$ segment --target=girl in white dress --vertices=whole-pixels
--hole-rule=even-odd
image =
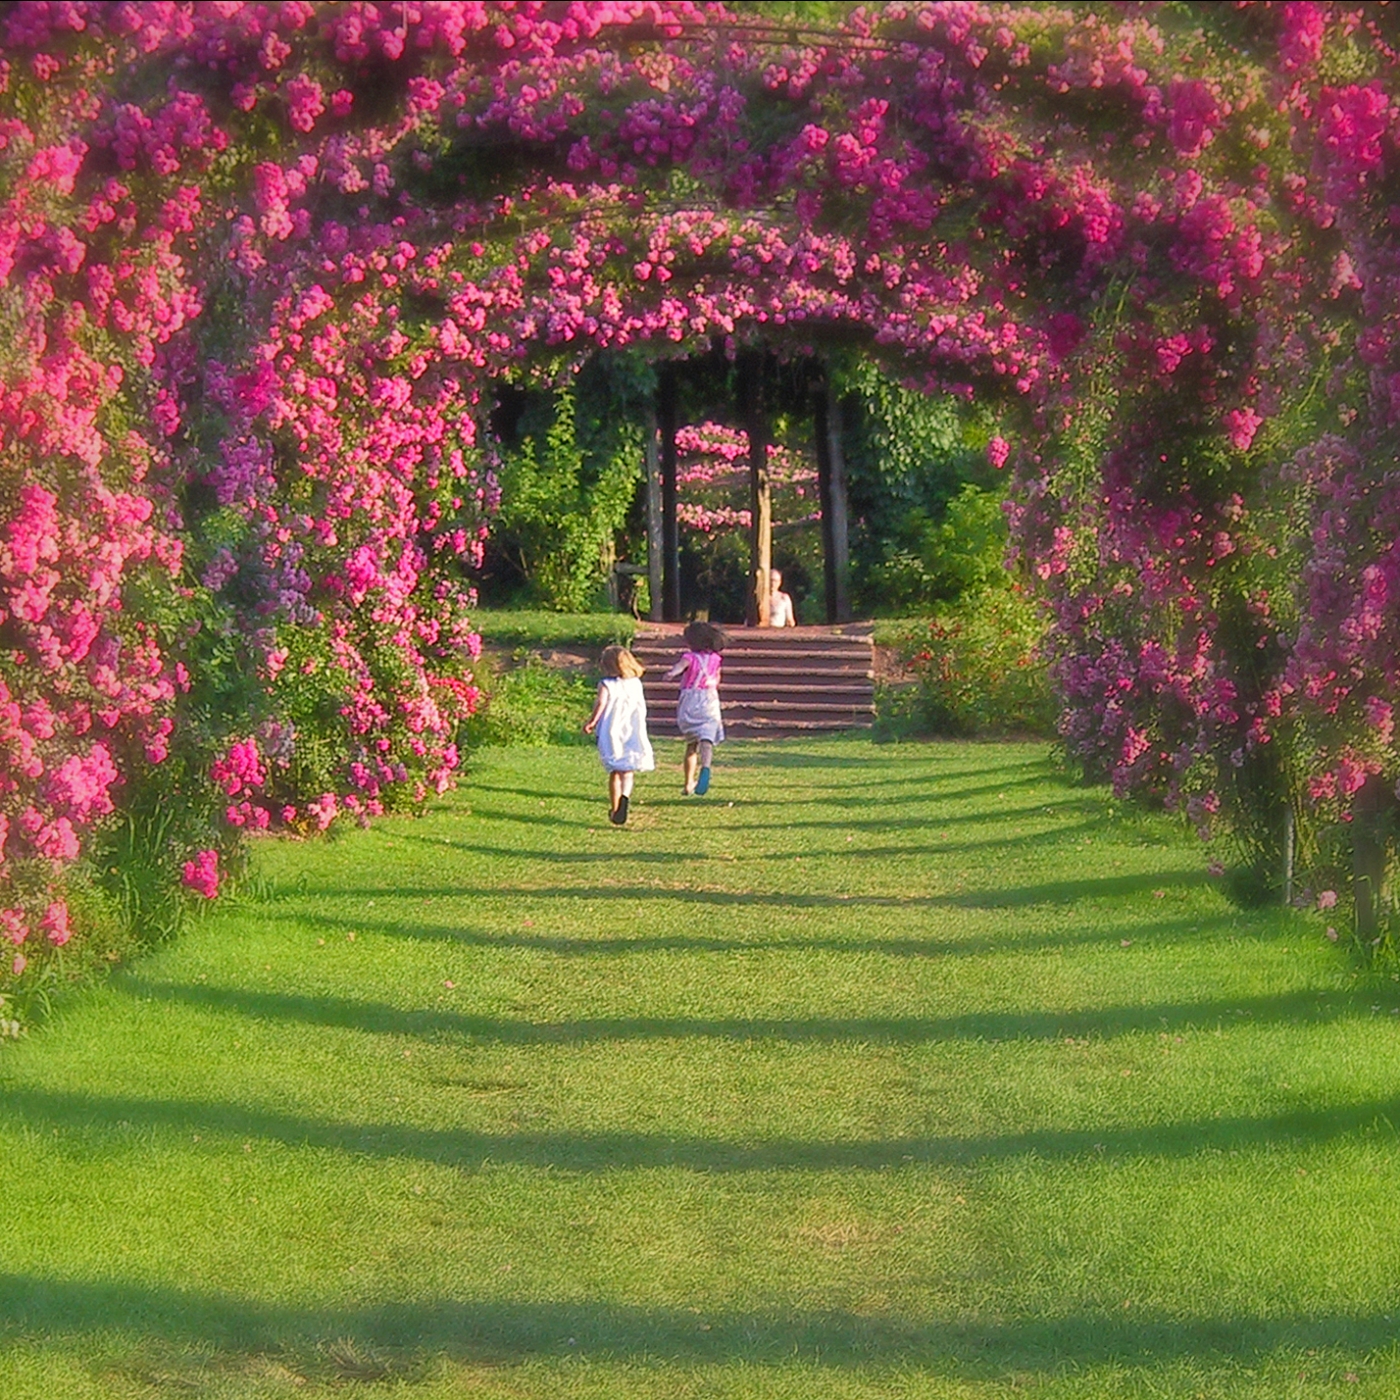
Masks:
[[[641,681],[644,668],[627,648],[615,645],[603,649],[600,665],[602,675],[593,712],[583,726],[585,734],[596,734],[599,756],[608,774],[610,822],[620,826],[626,823],[635,772],[654,770],[655,761],[646,726],[646,704]]]

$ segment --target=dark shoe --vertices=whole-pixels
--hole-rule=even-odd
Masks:
[[[696,795],[703,795],[709,790],[711,771],[708,765],[700,768],[698,777],[695,788]]]
[[[618,806],[610,814],[610,820],[613,824],[621,826],[627,821],[629,802],[628,796],[624,795],[619,800]]]

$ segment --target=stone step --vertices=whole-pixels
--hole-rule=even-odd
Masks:
[[[727,716],[751,713],[786,713],[839,714],[868,713],[874,710],[873,699],[868,696],[850,696],[823,698],[811,695],[775,698],[762,695],[727,696],[721,691],[723,713]],[[653,700],[648,696],[648,714],[650,718],[670,721],[678,711],[675,699]]]
[[[818,690],[843,694],[871,694],[876,687],[869,671],[842,671],[819,673],[797,671],[737,672],[725,671],[720,680],[720,693],[724,696],[733,696],[742,690],[749,692],[771,693],[781,696],[788,694],[804,694]],[[649,670],[642,680],[647,694],[676,697],[680,689],[680,680],[666,680],[664,675],[654,676]]]
[[[726,665],[742,660],[763,664],[782,664],[792,658],[813,661],[852,659],[871,655],[871,646],[843,641],[837,645],[829,647],[812,647],[796,645],[786,648],[733,645],[726,647],[723,653]],[[633,644],[631,651],[640,658],[677,658],[682,654],[684,646],[664,643]]]
[[[735,738],[777,738],[869,727],[874,721],[873,625],[856,623],[837,627],[804,627],[785,629],[727,627],[720,694],[727,736]],[[662,737],[674,735],[679,681],[664,678],[685,647],[682,624],[643,624],[630,648],[647,669],[644,683],[651,727]]]
[[[855,716],[846,718],[809,720],[799,719],[771,719],[765,718],[725,720],[726,739],[768,739],[801,737],[805,735],[833,734],[872,728],[874,716]],[[652,737],[659,739],[674,739],[679,736],[673,726],[659,724],[651,726]]]
[[[869,714],[874,712],[873,701],[868,697],[855,696],[822,700],[809,697],[795,697],[775,699],[761,697],[734,699],[722,695],[722,709],[727,724],[729,718],[756,714],[783,715],[831,716]],[[676,703],[663,700],[655,703],[648,699],[648,716],[650,721],[672,723],[677,710]]]
[[[803,701],[794,703],[762,700],[730,703],[727,699],[723,704],[723,713],[726,726],[732,721],[761,717],[769,718],[836,719],[874,713],[872,704],[855,701],[846,704]],[[648,722],[673,724],[675,719],[675,707],[655,706],[648,704]]]
[[[723,623],[717,624],[731,641],[752,640],[760,644],[785,645],[791,639],[812,639],[816,640],[843,639],[870,640],[873,636],[874,622],[865,621],[831,625],[807,625],[785,628],[763,628]],[[657,638],[681,640],[688,623],[638,622],[634,635],[635,639],[641,641]]]
[[[725,670],[743,667],[789,668],[806,665],[822,666],[860,664],[869,667],[873,661],[871,644],[843,640],[829,647],[816,647],[797,642],[784,646],[752,646],[746,642],[730,644],[723,652]],[[677,660],[684,650],[683,642],[633,642],[631,650],[648,668],[657,667],[664,669]]]
[[[721,678],[721,692],[726,701],[744,696],[771,696],[778,698],[815,694],[847,696],[869,696],[873,694],[873,683],[865,673],[802,678],[799,673],[779,673],[775,676],[731,675],[726,672]],[[647,695],[674,702],[680,688],[678,680],[653,679],[649,673],[643,683]]]
[[[819,652],[866,647],[871,646],[871,635],[806,628],[776,629],[732,628],[726,629],[727,643],[724,654],[737,651],[785,652],[795,650]],[[681,629],[661,631],[648,628],[637,630],[631,650],[652,649],[680,651],[686,647]]]
[[[794,662],[790,665],[771,665],[769,661],[757,666],[725,658],[721,686],[742,677],[789,686],[794,679],[814,678],[851,679],[872,679],[870,657],[851,658],[846,661],[809,662]],[[673,685],[673,680],[666,679],[666,674],[676,662],[673,656],[653,662],[644,657],[636,657],[647,669],[648,684],[653,680],[661,685]]]

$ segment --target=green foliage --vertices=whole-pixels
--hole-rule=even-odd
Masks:
[[[917,685],[897,695],[886,695],[886,729],[908,727],[920,732],[973,736],[1052,734],[1057,710],[1045,666],[1038,653],[1044,623],[1036,606],[1018,589],[992,588],[965,595],[957,604],[924,623],[910,625],[898,645],[905,662],[918,677]]]
[[[573,646],[600,649],[611,644],[630,644],[636,630],[636,621],[630,616],[610,612],[561,614],[552,612],[479,608],[473,614],[473,619],[485,643],[492,646],[532,649]]]
[[[655,377],[649,366],[637,360],[598,356],[559,389],[530,394],[513,442],[503,443],[500,473],[501,508],[493,529],[493,549],[508,558],[534,601],[557,611],[584,612],[599,601],[615,559],[615,539],[625,523],[643,471],[642,405]]]
[[[602,545],[582,498],[573,393],[567,388],[538,410],[519,444],[504,453],[500,473],[502,504],[496,525],[498,546],[513,556],[518,568],[542,603],[563,610],[584,607],[601,572]]]
[[[844,442],[850,491],[854,606],[865,615],[917,613],[993,582],[1001,571],[1006,532],[1000,513],[1001,488],[984,455],[990,428],[984,414],[948,396],[933,396],[899,384],[870,360],[853,359],[834,367],[835,389],[845,406]],[[560,611],[582,611],[600,602],[617,543],[627,530],[641,476],[643,423],[655,382],[655,367],[630,356],[597,355],[560,387],[524,391],[524,407],[503,435],[500,475],[503,500],[488,549],[523,590],[522,601]],[[683,590],[706,601],[714,615],[742,617],[748,573],[747,542],[737,533],[733,539],[686,541]],[[793,574],[797,597],[820,570],[816,530],[778,532],[774,564]],[[774,418],[774,437],[806,455],[805,418],[789,405]],[[488,591],[498,598],[511,590],[498,578],[488,581]],[[820,612],[819,588],[808,587],[814,611]],[[628,557],[644,553],[635,540]],[[717,392],[732,398],[732,383]]]
[[[26,1028],[48,1017],[60,995],[102,978],[114,964],[125,961],[159,936],[150,919],[161,900],[123,900],[87,858],[63,870],[61,881],[55,881],[46,861],[17,861],[12,872],[12,888],[21,899],[62,898],[77,936],[62,946],[54,947],[36,933],[16,950],[6,945],[6,952],[24,957],[28,964],[23,975],[8,981],[0,998],[0,1041],[20,1036]],[[179,893],[166,888],[160,899],[182,902]],[[5,971],[10,969],[11,957],[5,957]]]
[[[211,824],[201,828],[192,821],[179,792],[163,794],[144,793],[147,800],[124,811],[98,847],[102,881],[127,928],[144,942],[156,942],[177,935],[184,927],[186,912],[194,896],[180,886],[183,853],[210,844]]]
[[[484,686],[486,697],[478,712],[463,722],[458,743],[470,750],[485,747],[571,745],[585,745],[595,742],[581,730],[594,704],[595,683],[585,676],[547,666],[536,657],[517,652],[517,665],[491,673],[488,666],[479,667],[478,680]]]
[[[206,739],[200,714],[194,713],[188,725],[179,728],[166,761],[133,770],[121,808],[96,835],[91,856],[92,884],[105,900],[130,947],[147,946],[172,938],[185,928],[191,910],[201,907],[205,901],[182,884],[183,862],[198,849],[216,849],[222,881],[239,877],[245,869],[248,851],[221,817],[227,800],[208,780]]]
[[[705,609],[713,620],[740,625],[746,617],[750,588],[750,545],[748,529],[721,530],[710,537],[694,530],[683,532],[681,540],[682,597],[688,607],[698,606]],[[775,555],[774,566],[782,568]]]
[[[949,601],[990,588],[1005,588],[1011,582],[1004,563],[1007,544],[1007,528],[1000,495],[966,481],[937,519],[920,507],[912,508],[899,541],[890,543],[884,557],[868,567],[868,587],[886,610],[906,615],[933,601]]]
[[[993,502],[999,500],[984,450],[991,430],[972,411],[952,397],[929,395],[899,384],[868,359],[842,366],[835,385],[843,403],[843,440],[850,500],[853,604],[866,616],[907,615],[954,598],[1000,567],[1005,530],[989,518]],[[987,501],[969,495],[952,515],[952,504],[962,498],[970,486]],[[965,542],[957,537],[964,529],[973,532]],[[1001,530],[995,546],[986,536]]]

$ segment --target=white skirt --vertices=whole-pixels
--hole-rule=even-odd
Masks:
[[[679,693],[677,712],[677,725],[680,732],[685,738],[713,743],[722,742],[725,738],[718,692],[716,688],[683,688]]]

